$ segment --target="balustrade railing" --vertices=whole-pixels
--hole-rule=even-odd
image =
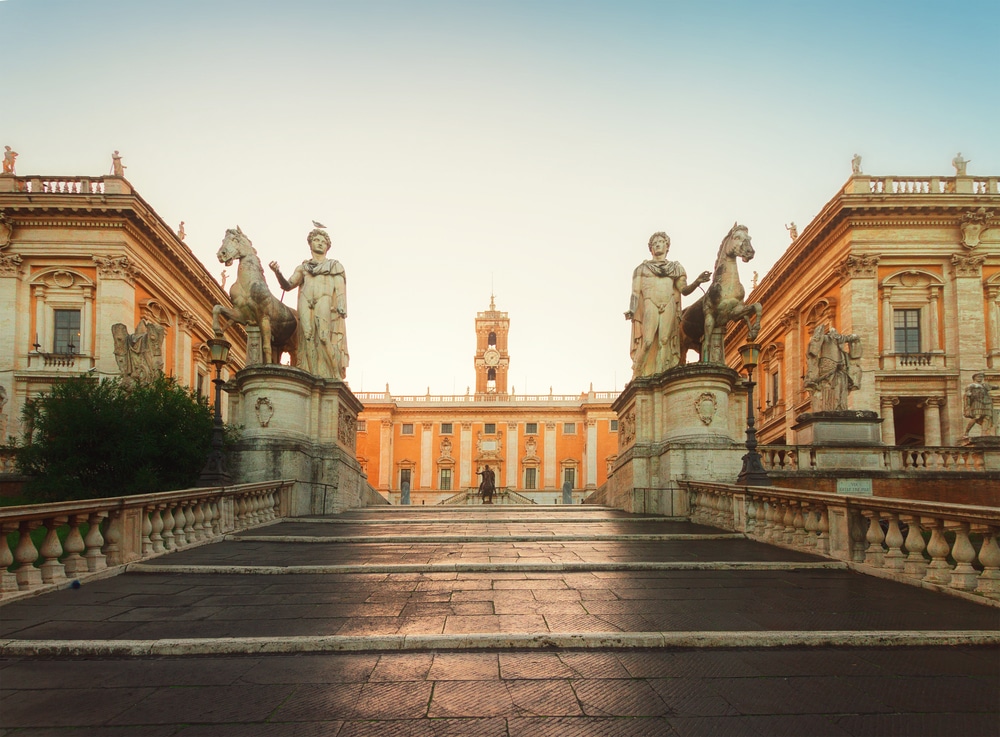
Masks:
[[[750,538],[841,560],[861,571],[909,583],[985,597],[1000,602],[1000,549],[997,538],[1000,528],[1000,508],[945,504],[875,497],[858,497],[786,489],[685,482],[681,485],[687,490],[692,521],[744,533]]]
[[[863,187],[866,183],[868,191],[873,194],[983,194],[998,194],[998,177],[950,177],[864,176],[859,178]]]
[[[554,394],[533,395],[499,394],[437,395],[432,394],[420,395],[395,395],[382,392],[358,392],[354,395],[361,401],[370,403],[383,402],[391,402],[399,404],[426,404],[433,403],[452,404],[472,402],[482,402],[516,404],[580,403],[589,401],[610,402],[619,396],[619,392],[595,392],[590,395],[586,392],[574,395]]]
[[[946,446],[921,447],[913,446],[863,446],[855,448],[838,446],[766,445],[758,448],[765,471],[789,471],[831,469],[842,459],[845,452],[852,453],[855,459],[865,456],[871,461],[863,467],[869,470],[919,473],[930,471],[942,473],[959,472],[980,472],[989,470],[986,457],[987,451],[981,448],[961,446],[950,447]],[[824,462],[824,455],[829,455],[832,460]],[[859,467],[855,462],[854,469]]]
[[[294,481],[272,481],[228,487],[199,488],[144,495],[0,508],[0,601],[49,587],[64,585],[71,580],[98,575],[112,568],[206,542],[232,532],[265,524],[285,515],[288,508],[287,495]],[[37,545],[31,534],[38,529],[45,529],[41,544]],[[69,528],[64,537],[59,534],[61,528]]]

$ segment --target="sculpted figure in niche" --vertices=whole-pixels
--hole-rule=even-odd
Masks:
[[[139,323],[134,333],[130,335],[125,324],[119,323],[112,325],[115,357],[124,385],[130,386],[149,382],[162,372],[164,364],[162,349],[166,330],[163,326],[146,321],[144,317]]]
[[[307,240],[313,257],[301,263],[286,280],[277,263],[272,260],[270,267],[274,272],[282,289],[289,291],[298,287],[299,340],[297,366],[321,378],[344,379],[349,361],[346,337],[346,279],[344,267],[338,261],[325,257],[331,246],[330,237],[324,230],[317,228],[308,233]]]
[[[993,419],[993,402],[990,392],[1000,387],[987,383],[985,374],[981,371],[973,375],[973,381],[966,387],[963,397],[963,416],[970,420],[964,432],[964,437],[968,439],[971,428],[975,425],[980,425],[982,436],[992,435],[995,429]]]
[[[858,388],[858,383],[852,375],[853,371],[852,360],[860,359],[860,338],[855,334],[843,335],[833,328],[827,328],[825,324],[819,324],[815,328],[807,348],[807,372],[805,386],[811,393],[811,412],[847,410],[848,391]]]
[[[633,362],[633,377],[650,376],[682,364],[680,342],[681,297],[690,294],[701,284],[711,280],[711,272],[702,272],[692,284],[688,285],[686,271],[679,263],[666,260],[671,241],[665,232],[657,232],[650,237],[648,245],[652,258],[644,261],[633,272],[630,305],[625,317],[632,322],[631,347],[630,352]]]

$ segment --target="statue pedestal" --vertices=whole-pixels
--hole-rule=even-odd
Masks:
[[[240,439],[229,455],[230,470],[236,484],[278,479],[293,479],[297,482],[291,495],[291,508],[283,511],[291,516],[330,514],[364,505],[367,484],[355,455],[357,417],[363,406],[344,382],[319,378],[297,368],[273,364],[249,366],[238,373],[231,382],[236,388],[230,392],[230,423],[241,427]]]
[[[842,411],[826,411],[800,414],[796,419],[796,424],[791,427],[795,434],[795,444],[800,445],[854,446],[881,445],[881,436],[880,432],[882,420],[875,412],[866,410],[846,410]]]
[[[603,498],[605,503],[631,512],[674,516],[688,514],[687,493],[679,488],[677,482],[685,479],[734,483],[741,468],[745,446],[737,440],[745,431],[746,397],[742,389],[733,395],[740,375],[725,366],[699,363],[675,368],[654,376],[632,379],[612,406],[619,416],[619,454]]]

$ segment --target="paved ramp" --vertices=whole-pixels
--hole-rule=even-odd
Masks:
[[[1000,734],[1000,609],[852,572],[838,562],[778,548],[680,519],[643,517],[595,507],[376,508],[325,518],[288,520],[131,566],[125,574],[0,607],[0,735],[398,735],[692,735]]]

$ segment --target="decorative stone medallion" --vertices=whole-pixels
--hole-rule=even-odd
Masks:
[[[255,403],[255,412],[261,427],[267,427],[274,414],[274,408],[272,402],[266,397],[259,397]]]
[[[708,392],[704,392],[699,395],[694,404],[696,413],[703,424],[707,426],[711,425],[717,410],[717,399],[714,393]]]

